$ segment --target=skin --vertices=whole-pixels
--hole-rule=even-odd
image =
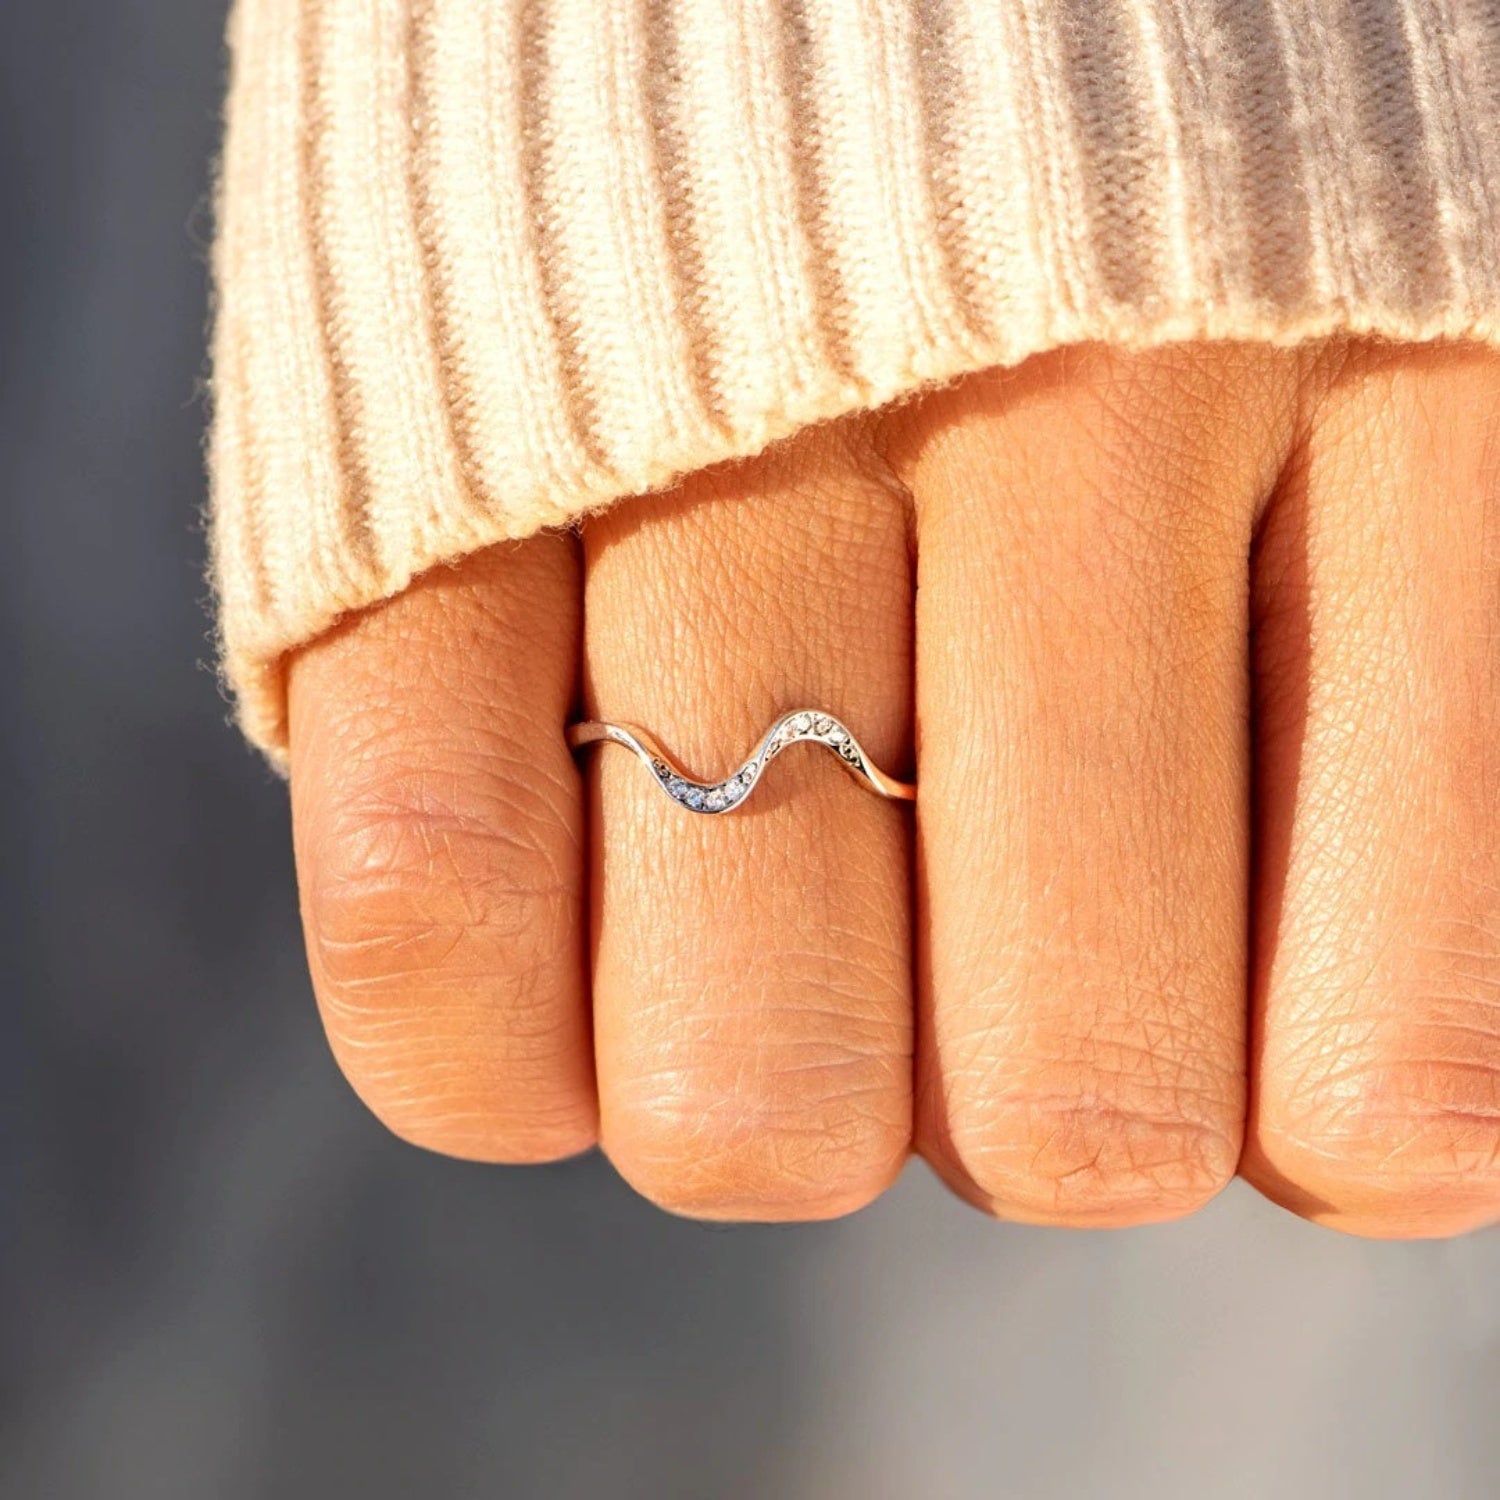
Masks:
[[[1294,351],[1189,344],[1149,353],[1075,348],[800,434],[756,459],[703,472],[589,519],[576,535],[544,535],[437,570],[301,651],[289,663],[295,844],[313,980],[332,1049],[355,1090],[394,1132],[431,1150],[493,1162],[552,1161],[599,1143],[628,1181],[665,1209],[707,1219],[821,1220],[875,1199],[915,1149],[966,1199],[1000,1218],[1080,1227],[1138,1224],[1191,1213],[1239,1173],[1292,1212],[1354,1233],[1395,1237],[1452,1235],[1500,1217],[1500,355],[1462,346],[1404,349],[1343,342]],[[703,820],[673,807],[627,754],[606,748],[575,764],[562,733],[576,713],[645,723],[701,777],[725,774],[780,710],[821,706],[847,720],[880,764],[919,778],[916,812],[873,798],[813,749],[779,759],[743,814]]]

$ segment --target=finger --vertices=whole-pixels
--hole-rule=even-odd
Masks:
[[[633,756],[603,746],[594,754],[597,798],[593,837],[594,998],[603,1144],[625,1177],[662,1206],[710,1218],[826,1218],[866,1203],[900,1170],[910,1139],[911,1019],[907,825],[902,810],[861,789],[823,748],[802,745],[778,757],[740,810],[704,818],[672,803]],[[698,474],[670,492],[603,515],[586,527],[586,680],[594,716],[642,724],[703,780],[731,773],[779,713],[803,706],[837,714],[886,769],[902,765],[909,733],[911,602],[906,499],[863,447],[855,423],[808,432],[757,461]]]
[[[1295,480],[1273,505],[1256,567],[1260,869],[1256,931],[1257,1077],[1246,1170],[1265,1192],[1303,1214],[1349,1230],[1380,1235],[1443,1234],[1471,1227],[1500,1215],[1500,357],[1462,349],[1355,352],[1325,400]]]
[[[1110,1225],[1172,1217],[1202,1204],[1234,1174],[1243,1114],[1246,807],[1245,552],[1255,504],[1276,471],[1275,415],[1286,383],[1275,360],[1237,351],[1179,350],[1135,358],[1102,350],[1074,351],[956,386],[895,434],[918,506],[919,897],[922,915],[917,1145],[959,1192],[1006,1218],[1077,1225]]]
[[[596,1122],[583,947],[581,790],[562,737],[578,666],[579,568],[572,538],[545,536],[475,555],[456,568],[433,570],[395,600],[359,616],[295,657],[290,670],[292,805],[303,915],[314,984],[333,1052],[358,1094],[396,1134],[446,1154],[496,1161],[546,1160],[578,1152],[594,1141]]]

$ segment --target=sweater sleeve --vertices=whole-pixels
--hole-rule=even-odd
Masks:
[[[804,425],[1079,339],[1142,345],[1196,337],[1292,342],[1344,330],[1406,340],[1500,336],[1500,9],[1493,0],[239,0],[231,20],[231,79],[219,201],[210,458],[214,565],[225,671],[248,735],[278,760],[285,748],[284,657],[346,613],[399,591],[421,570],[762,447]]]

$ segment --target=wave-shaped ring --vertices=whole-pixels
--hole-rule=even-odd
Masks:
[[[568,727],[567,741],[574,750],[598,742],[612,742],[629,748],[648,768],[664,792],[681,807],[699,814],[718,815],[742,806],[771,760],[795,742],[819,743],[835,754],[845,769],[870,790],[890,799],[913,800],[917,788],[890,776],[874,765],[850,730],[833,715],[811,710],[795,710],[780,717],[770,726],[751,755],[735,773],[719,782],[702,783],[687,775],[652,735],[637,726],[588,720]]]

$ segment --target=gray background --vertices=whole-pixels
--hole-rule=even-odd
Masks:
[[[367,1496],[726,1496],[1491,1497],[1500,1492],[1500,1236],[1422,1247],[1364,1245],[1298,1224],[1238,1188],[1189,1224],[1117,1235],[1073,1235],[992,1225],[950,1201],[915,1167],[889,1199],[849,1222],[818,1228],[711,1230],[672,1221],[634,1200],[598,1159],[533,1172],[489,1170],[428,1158],[389,1139],[343,1088],[321,1042],[299,951],[282,790],[229,731],[206,660],[199,532],[204,196],[217,127],[222,12],[203,0],[5,0],[0,12],[0,765],[0,1484],[5,1500]]]

